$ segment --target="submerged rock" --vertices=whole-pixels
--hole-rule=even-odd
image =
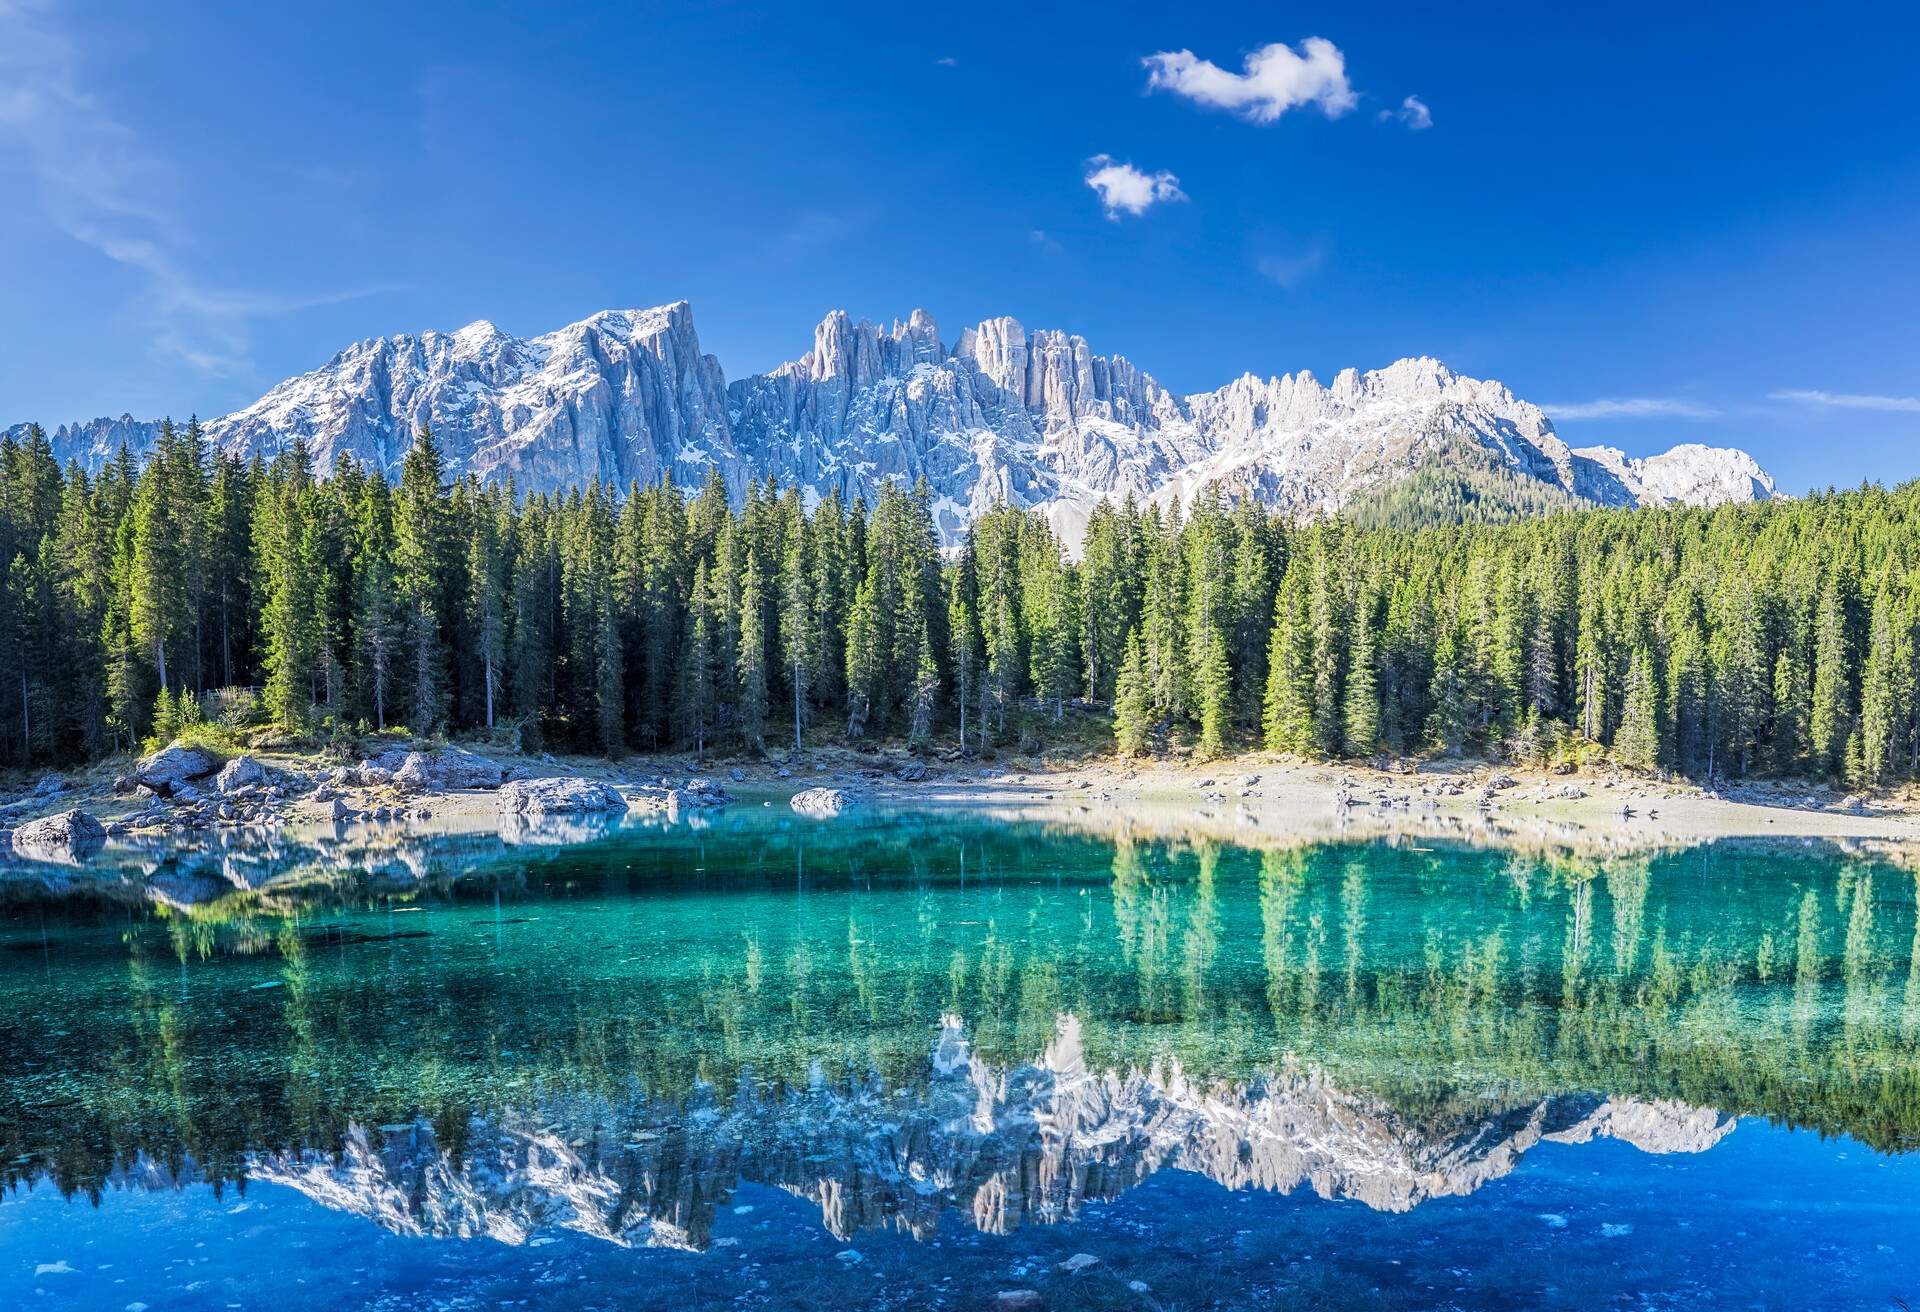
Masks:
[[[790,804],[795,813],[820,818],[830,818],[842,814],[855,800],[852,795],[843,790],[835,788],[810,788],[797,793],[791,799]]]
[[[176,741],[140,761],[133,772],[136,781],[157,793],[170,796],[194,780],[203,779],[222,767],[222,759],[211,751]]]
[[[59,860],[82,860],[98,851],[106,837],[106,830],[99,820],[87,812],[75,809],[63,813],[27,822],[13,831],[10,842],[14,851],[31,858]]]
[[[580,776],[512,781],[500,787],[498,796],[500,807],[504,812],[527,815],[573,814],[627,809],[627,802],[623,795],[609,785]]]

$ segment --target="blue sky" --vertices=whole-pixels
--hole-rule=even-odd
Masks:
[[[490,319],[512,333],[542,332],[601,308],[691,299],[703,342],[735,377],[801,354],[829,308],[886,320],[926,306],[947,337],[991,314],[1084,333],[1098,351],[1125,353],[1179,392],[1215,387],[1241,372],[1334,371],[1427,353],[1557,410],[1563,435],[1643,453],[1683,440],[1745,445],[1790,489],[1920,475],[1920,108],[1911,61],[1920,28],[1915,6],[1630,6],[1574,17],[1557,6],[867,6],[149,5],[0,0],[0,420],[226,412],[358,338]]]

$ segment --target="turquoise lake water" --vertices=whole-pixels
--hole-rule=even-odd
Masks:
[[[90,870],[15,867],[0,880],[0,1308],[988,1307],[1002,1291],[1031,1290],[1050,1308],[1895,1307],[1920,1304],[1920,887],[1911,868],[1825,845],[1714,845],[1661,856],[1589,858],[1408,841],[1247,847],[878,810],[824,824],[748,810],[701,827],[573,829],[407,841],[372,835],[235,850],[111,850]]]

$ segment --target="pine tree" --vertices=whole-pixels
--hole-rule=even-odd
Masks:
[[[1379,710],[1371,600],[1363,595],[1354,604],[1343,705],[1344,749],[1349,757],[1366,757],[1378,750],[1379,730]]]
[[[741,590],[738,649],[736,666],[739,695],[738,711],[741,734],[748,745],[756,750],[764,750],[768,703],[768,670],[764,591],[757,561],[749,557]]]
[[[1297,564],[1287,571],[1275,602],[1268,663],[1268,676],[1263,717],[1264,739],[1268,750],[1295,753],[1311,752],[1315,743],[1312,645],[1304,569]]]
[[[848,737],[858,739],[866,733],[877,703],[883,696],[885,677],[883,646],[874,594],[872,574],[857,589],[847,627],[846,681],[848,692]]]
[[[802,749],[802,732],[808,718],[809,699],[818,659],[817,617],[814,607],[815,576],[808,548],[810,537],[804,520],[799,520],[785,543],[780,581],[780,637],[784,667],[792,697],[794,748],[796,754]]]
[[[411,725],[418,732],[435,732],[445,724],[447,696],[446,650],[442,636],[452,538],[440,453],[429,429],[423,426],[404,458],[394,515],[396,581],[403,608],[405,643],[409,660],[407,701]]]
[[[1816,771],[1830,774],[1843,768],[1843,749],[1852,719],[1851,659],[1845,596],[1846,584],[1837,571],[1829,571],[1822,585],[1814,622],[1814,654],[1809,727],[1809,758]]]
[[[1129,633],[1124,660],[1117,681],[1114,722],[1117,749],[1123,756],[1141,756],[1147,753],[1153,715],[1152,692],[1143,647],[1138,630]]]
[[[1874,784],[1886,781],[1899,765],[1904,764],[1914,708],[1914,647],[1911,627],[1900,614],[1901,608],[1891,589],[1883,586],[1875,598],[1871,615],[1866,661],[1862,678],[1857,783]]]
[[[1652,655],[1645,646],[1635,649],[1624,682],[1621,720],[1612,742],[1612,754],[1622,765],[1641,770],[1651,770],[1660,762],[1661,738],[1658,720],[1659,692],[1654,680]]]

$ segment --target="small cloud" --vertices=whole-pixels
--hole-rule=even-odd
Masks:
[[[1623,419],[1658,418],[1705,419],[1718,418],[1722,412],[1714,407],[1681,398],[1655,397],[1605,398],[1579,403],[1545,404],[1540,408],[1554,419],[1593,419],[1600,418]]]
[[[1036,228],[1029,231],[1029,239],[1030,243],[1050,253],[1060,252],[1063,248],[1061,243],[1045,230]]]
[[[1397,120],[1413,131],[1425,130],[1433,126],[1430,108],[1416,96],[1408,95],[1398,109],[1382,109],[1377,116],[1378,121],[1384,122]]]
[[[1769,399],[1836,408],[1905,413],[1920,413],[1920,397],[1912,397],[1866,394],[1838,394],[1822,390],[1794,389],[1777,391],[1769,394]]]
[[[1298,52],[1284,43],[1272,43],[1247,55],[1242,73],[1230,72],[1185,50],[1155,53],[1141,61],[1149,71],[1148,89],[1164,89],[1206,106],[1222,109],[1256,123],[1271,123],[1291,109],[1316,105],[1327,118],[1337,118],[1353,109],[1358,99],[1347,79],[1342,52],[1331,42],[1316,36],[1302,41]]]
[[[1263,277],[1285,289],[1291,289],[1320,268],[1324,264],[1325,252],[1317,248],[1297,256],[1265,256],[1257,261],[1256,268]]]
[[[1103,153],[1089,160],[1085,183],[1099,194],[1108,218],[1117,222],[1121,214],[1140,215],[1157,203],[1188,200],[1173,173],[1163,170],[1150,175],[1127,163],[1119,163]]]
[[[953,68],[958,66],[958,60],[950,56],[945,56],[935,60],[936,65],[949,68]]]

